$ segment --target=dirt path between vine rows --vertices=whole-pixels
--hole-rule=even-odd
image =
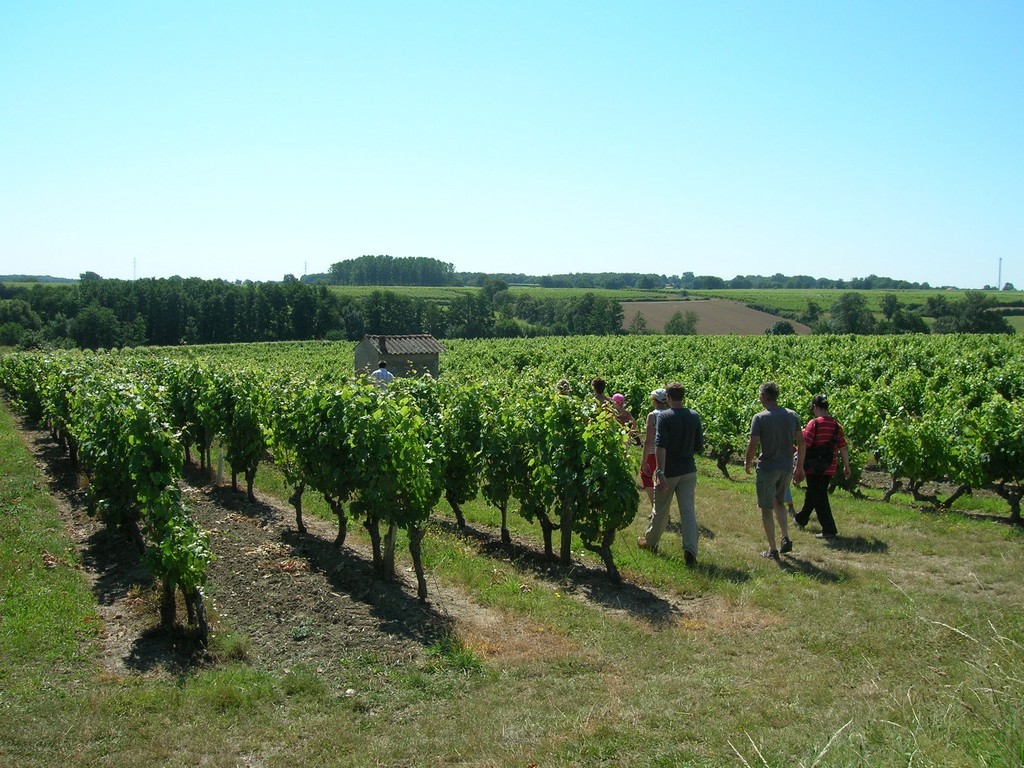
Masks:
[[[211,485],[195,471],[182,482],[183,500],[202,528],[209,530],[215,558],[205,592],[212,633],[227,632],[243,640],[227,646],[255,668],[282,671],[305,668],[345,686],[345,664],[418,665],[424,661],[429,647],[448,633],[456,633],[465,645],[484,659],[527,662],[579,652],[581,641],[477,603],[463,591],[428,574],[428,601],[422,604],[415,596],[415,576],[401,564],[398,583],[382,583],[373,572],[370,546],[349,540],[341,549],[335,546],[336,525],[306,516],[307,534],[297,532],[292,508],[258,495],[254,504],[228,486]],[[111,675],[179,676],[225,661],[200,650],[188,630],[163,631],[158,628],[157,590],[134,548],[120,535],[111,534],[88,512],[83,482],[50,435],[21,421],[21,434],[48,482],[64,522],[80,553],[80,566],[98,601],[102,666]],[[521,590],[550,589],[656,631],[678,624],[713,621],[717,612],[704,597],[689,599],[633,584],[612,585],[603,571],[579,565],[566,569],[546,559],[534,541],[518,540],[503,546],[497,531],[473,527],[464,536],[465,545],[498,562],[513,563],[512,573],[522,578]],[[50,567],[70,566],[54,558]]]

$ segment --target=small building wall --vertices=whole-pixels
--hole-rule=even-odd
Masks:
[[[425,372],[436,378],[439,374],[439,356],[437,352],[422,352],[403,351],[403,347],[411,346],[419,348],[432,346],[440,350],[440,346],[431,336],[415,337],[390,337],[366,336],[355,348],[355,372],[367,374],[378,367],[379,362],[383,360],[387,362],[389,371],[396,376],[410,376],[421,375]],[[416,344],[402,343],[411,338],[415,338]],[[378,347],[384,345],[384,352]]]

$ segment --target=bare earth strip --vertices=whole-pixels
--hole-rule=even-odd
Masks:
[[[648,329],[653,332],[662,332],[666,323],[675,312],[693,312],[698,315],[697,330],[698,335],[760,335],[784,318],[752,309],[740,303],[719,299],[681,301],[651,301],[621,302],[624,317],[623,328],[627,329],[638,311],[645,317]],[[810,327],[788,319],[797,334],[811,334]]]

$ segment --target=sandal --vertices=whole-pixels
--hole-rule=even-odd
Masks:
[[[780,552],[784,554],[792,551],[793,547],[793,543],[791,539],[787,537],[783,537],[781,541]]]
[[[779,551],[775,549],[770,549],[761,553],[761,556],[767,559],[779,560]]]

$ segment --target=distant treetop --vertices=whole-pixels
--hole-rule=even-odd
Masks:
[[[302,282],[342,285],[391,286],[405,285],[430,286],[462,285],[483,287],[488,281],[500,280],[512,287],[528,285],[550,288],[655,290],[792,289],[879,290],[933,290],[929,282],[915,282],[874,275],[844,279],[818,278],[806,275],[738,275],[730,279],[709,275],[698,275],[691,271],[671,275],[656,273],[618,272],[586,272],[540,275],[511,273],[455,272],[453,264],[426,257],[402,257],[364,255],[358,258],[337,262],[331,265],[329,272],[302,276]],[[1003,290],[1013,290],[1013,285],[1008,283]],[[956,286],[937,286],[934,288],[956,288]]]
[[[810,277],[805,275],[787,276],[778,273],[770,276],[738,275],[731,279],[685,272],[680,275],[670,275],[651,273],[573,273],[537,276],[533,275],[496,273],[492,274],[460,272],[454,276],[467,285],[481,285],[485,279],[500,279],[511,285],[537,285],[543,287],[596,289],[657,289],[704,290],[739,289],[830,289],[853,290],[894,290],[907,289],[928,290],[932,288],[927,282],[919,283],[872,275],[848,280]]]
[[[454,268],[452,264],[425,257],[394,257],[387,255],[365,255],[355,259],[337,262],[331,265],[327,278],[327,282],[338,285],[389,286],[439,286],[459,284],[454,275]]]
[[[0,275],[0,283],[71,283],[76,281],[72,279],[59,277],[27,275],[18,274],[20,275]]]

